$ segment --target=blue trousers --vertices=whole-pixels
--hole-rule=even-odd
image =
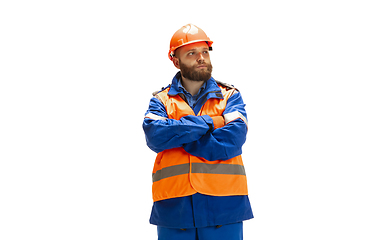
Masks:
[[[190,228],[186,229],[168,228],[158,226],[157,231],[158,229],[158,240],[243,240],[243,222],[231,224],[226,225],[209,227],[201,228]]]

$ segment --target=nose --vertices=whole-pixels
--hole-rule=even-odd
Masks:
[[[198,56],[197,61],[200,62],[205,60],[205,59],[202,53],[199,53]]]

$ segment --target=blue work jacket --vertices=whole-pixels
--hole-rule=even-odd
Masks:
[[[241,147],[245,142],[247,130],[247,123],[246,119],[237,119],[223,127],[212,131],[214,127],[212,118],[207,115],[203,116],[187,116],[181,121],[170,119],[166,121],[159,121],[149,118],[144,118],[143,127],[148,147],[158,153],[167,149],[182,147],[189,153],[195,156],[202,157],[209,161],[230,159],[241,154]],[[203,227],[228,224],[243,221],[253,218],[253,215],[248,196],[244,195],[238,196],[210,196],[197,193],[191,196],[168,199],[154,202],[150,219],[150,223],[164,227],[177,228],[184,228]],[[222,98],[221,90],[216,82],[212,77],[204,84],[197,95],[192,97],[180,84],[181,73],[179,71],[173,79],[168,94],[173,95],[181,94],[193,110],[196,115],[204,104],[209,98]],[[226,109],[223,114],[238,111],[246,118],[245,105],[238,91],[228,99]],[[168,118],[165,107],[159,99],[153,97],[150,101],[149,108],[145,114],[154,114],[160,117]],[[198,130],[194,134],[203,136],[191,142],[191,127]]]

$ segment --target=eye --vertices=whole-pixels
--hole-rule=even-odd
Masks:
[[[194,52],[190,52],[186,55],[190,56],[194,55]]]

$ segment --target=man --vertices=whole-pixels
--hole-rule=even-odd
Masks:
[[[158,226],[158,240],[216,240],[238,240],[243,239],[242,221],[253,218],[253,216],[248,197],[246,177],[241,155],[241,148],[245,141],[248,126],[245,109],[245,105],[239,92],[232,86],[215,81],[211,76],[212,67],[209,52],[212,48],[212,42],[202,30],[192,24],[188,24],[177,31],[173,36],[170,44],[169,57],[176,68],[180,70],[173,79],[171,85],[156,93],[151,100],[144,120],[143,127],[149,148],[158,153],[153,170],[153,183],[152,190],[154,203],[150,219],[150,223]]]

